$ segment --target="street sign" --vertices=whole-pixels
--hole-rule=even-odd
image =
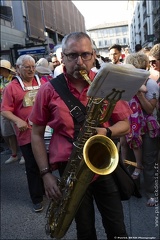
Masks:
[[[29,48],[19,49],[18,51],[18,55],[31,54],[45,54],[45,50],[46,52],[45,47],[32,47],[34,48]]]

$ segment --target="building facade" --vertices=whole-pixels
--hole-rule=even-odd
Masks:
[[[128,47],[129,43],[129,36],[128,25],[128,21],[122,21],[124,22],[110,23],[102,24],[89,29],[87,31],[89,35],[92,39],[97,47],[97,51],[98,51],[100,55],[105,57],[108,56],[109,52],[109,47],[110,47],[114,44],[118,44],[122,46],[123,48]]]
[[[61,42],[62,38],[67,34],[71,32],[78,31],[85,31],[85,26],[84,17],[70,0],[66,1],[36,1],[16,0],[12,1],[8,0],[1,0],[0,3],[1,39],[1,58],[10,60],[14,64],[17,58],[22,54],[33,54],[37,55],[42,56],[46,55],[54,51],[54,47]]]
[[[154,0],[147,0],[137,1],[131,0],[133,1],[128,1],[128,5],[131,12],[129,22],[129,31],[130,47],[133,52],[135,48],[136,43],[137,44],[141,44],[143,48],[144,47],[151,47],[155,44],[160,42],[160,1]]]
[[[100,54],[105,57],[108,56],[108,49],[111,45],[116,44],[120,44],[123,48],[128,47],[131,52],[135,52],[135,44],[141,44],[142,48],[147,47],[152,47],[155,43],[160,43],[160,1],[156,0],[138,0],[140,1],[132,0],[128,0],[129,19],[126,20],[128,21],[122,22],[103,24],[99,25],[87,30],[88,33],[95,43]]]
[[[19,55],[27,53],[42,56],[46,55],[54,51],[54,47],[59,44],[64,36],[65,35],[71,32],[78,31],[86,31],[85,26],[85,21],[83,16],[76,7],[73,2],[69,0],[65,1],[29,0],[31,1],[23,0],[0,0],[0,13],[1,35],[1,58],[10,60],[13,65]],[[87,32],[94,42],[100,54],[105,57],[108,56],[108,48],[115,43],[120,45],[124,48],[129,47],[131,52],[134,52],[135,45],[140,43],[144,47],[151,47],[155,44],[160,42],[160,1],[154,0],[144,0],[140,1],[132,0],[128,0],[128,9],[130,12],[130,17],[127,21],[114,23],[102,24],[87,30]]]

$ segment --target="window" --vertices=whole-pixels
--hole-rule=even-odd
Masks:
[[[123,44],[123,39],[121,38],[119,38],[119,44]]]
[[[109,29],[109,34],[110,36],[114,36],[114,29],[110,28],[112,29]]]
[[[116,34],[117,36],[121,35],[121,27],[117,27],[116,30]]]
[[[108,35],[108,29],[104,29],[103,31],[104,37],[107,37]]]
[[[98,30],[97,33],[99,34],[97,34],[99,38],[103,35],[102,34],[101,30]]]
[[[90,32],[90,37],[94,39],[95,37],[96,39],[96,32]]]
[[[12,8],[8,6],[4,6],[0,5],[0,18],[10,22],[13,20],[12,9]]]
[[[126,38],[123,38],[123,44],[127,44]]]
[[[123,26],[125,27],[122,27],[122,31],[123,35],[126,35],[128,31],[128,27],[127,26]]]
[[[98,41],[99,48],[100,47],[102,46],[102,42],[100,41]]]

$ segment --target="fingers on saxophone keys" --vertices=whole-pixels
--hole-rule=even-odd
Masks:
[[[59,188],[58,190],[52,189],[52,191],[48,193],[49,200],[50,199],[52,199],[56,201],[59,200],[62,196],[60,190],[59,192]]]
[[[97,133],[97,129],[95,127],[91,127],[92,130],[94,135],[98,134]]]
[[[19,128],[20,131],[22,132],[26,130],[26,128],[24,126],[23,128]]]

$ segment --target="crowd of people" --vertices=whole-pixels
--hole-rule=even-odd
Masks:
[[[120,45],[114,44],[110,49],[110,57],[112,64],[130,64],[136,68],[145,70],[150,71],[150,75],[146,82],[141,87],[137,93],[128,103],[133,113],[129,116],[130,128],[130,132],[120,138],[120,153],[123,160],[128,159],[129,155],[128,151],[133,151],[137,165],[135,169],[132,174],[132,178],[136,180],[136,179],[140,178],[141,172],[143,172],[144,180],[144,184],[146,193],[147,201],[147,206],[154,206],[156,201],[155,196],[155,179],[158,163],[160,160],[160,121],[159,117],[160,105],[160,64],[160,44],[156,44],[150,49],[143,48],[139,43],[135,47],[135,52],[127,54],[123,62],[120,61],[121,53],[122,49]]]
[[[130,64],[136,68],[142,69],[150,72],[150,76],[136,94],[129,102],[123,101],[118,101],[111,115],[112,120],[96,127],[96,133],[107,136],[112,139],[119,139],[120,145],[119,153],[122,160],[128,159],[128,151],[133,151],[135,158],[136,166],[131,176],[134,180],[140,177],[143,172],[144,182],[147,200],[147,206],[155,206],[157,199],[154,192],[156,171],[158,164],[158,157],[160,145],[160,59],[160,44],[156,44],[150,49],[144,49],[139,46],[135,49],[135,53],[131,53],[126,47],[126,54],[122,60],[122,46],[115,44],[109,48],[109,57],[105,58],[96,53],[90,38],[86,33],[80,32],[75,32],[67,35],[63,38],[62,43],[57,49],[55,53],[37,60],[34,56],[28,55],[22,55],[16,60],[15,69],[11,66],[9,61],[3,59],[0,66],[1,84],[1,135],[11,151],[11,156],[5,163],[11,163],[18,160],[17,152],[19,146],[22,158],[19,163],[25,165],[29,191],[34,211],[39,213],[43,208],[43,198],[44,194],[50,199],[57,201],[63,196],[57,184],[57,178],[54,174],[54,170],[58,170],[61,177],[73,149],[73,142],[75,139],[75,131],[79,132],[83,125],[83,121],[78,124],[78,130],[75,128],[77,120],[71,115],[67,106],[59,94],[51,84],[51,80],[63,78],[66,86],[75,98],[85,107],[88,101],[87,92],[89,85],[80,73],[81,70],[85,70],[91,81],[91,83],[104,62],[111,64]],[[108,239],[113,239],[117,237],[123,238],[127,238],[127,234],[124,222],[124,215],[119,190],[111,173],[103,176],[99,176],[92,181],[86,191],[82,202],[75,216],[77,235],[77,239],[97,239],[95,225],[94,199],[102,218],[102,223]],[[48,151],[47,151],[44,137],[47,125],[53,130]]]

